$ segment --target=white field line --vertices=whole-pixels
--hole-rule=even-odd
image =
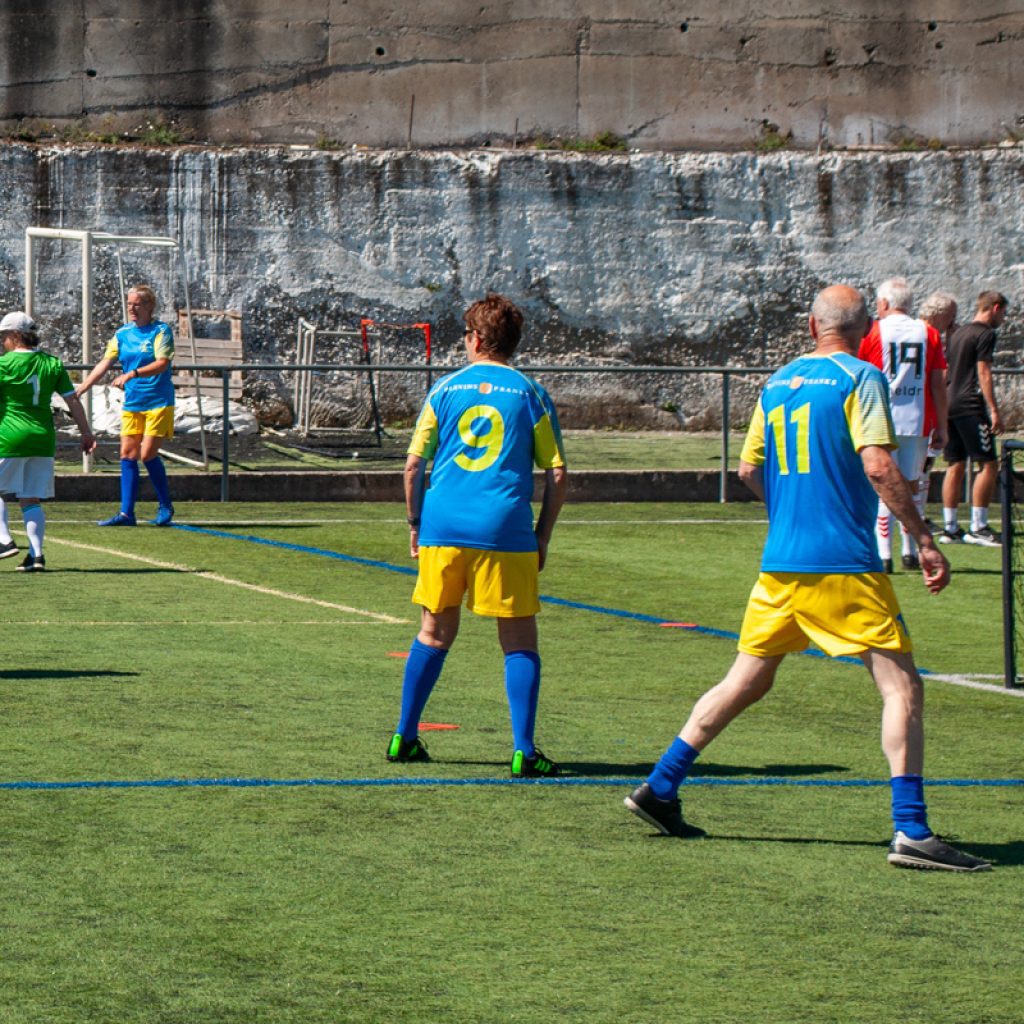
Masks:
[[[977,680],[986,678],[997,679],[1002,677],[996,676],[975,676],[955,674],[930,673],[922,677],[925,682],[936,681],[958,686],[991,692],[1014,697],[1024,697],[1024,688],[1011,689],[1001,685],[980,682]]]
[[[379,613],[253,584],[183,565],[172,563],[118,550],[51,537],[47,537],[47,543],[60,545],[126,559],[161,568],[169,569],[197,577],[267,595],[353,614],[388,624],[408,624],[409,620],[405,620]]]

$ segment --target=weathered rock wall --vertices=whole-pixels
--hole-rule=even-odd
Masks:
[[[0,304],[20,307],[24,293],[24,228],[29,224],[180,237],[188,254],[192,304],[243,311],[249,361],[294,360],[298,316],[328,327],[357,326],[360,317],[433,324],[438,359],[459,358],[461,311],[490,288],[512,295],[528,314],[523,361],[700,365],[774,365],[805,346],[804,315],[818,287],[844,280],[867,290],[896,272],[910,277],[920,297],[939,286],[957,295],[966,311],[981,287],[998,287],[1019,303],[1022,281],[1024,151],[1019,149],[930,154],[636,154],[594,157],[546,153],[319,153],[308,151],[42,147],[17,145],[0,147]],[[719,414],[718,380],[712,379],[559,377],[549,380],[569,422],[713,425]],[[78,361],[79,258],[77,245],[47,242],[36,283],[37,310],[63,356]],[[183,293],[164,256],[127,249],[123,254],[129,279],[146,278],[178,305]],[[101,335],[120,321],[112,252],[97,257],[97,322]],[[423,393],[418,383],[387,381],[384,398],[390,416],[409,415]],[[289,381],[266,375],[248,381],[248,394],[265,405],[289,400]],[[1022,322],[1017,304],[1003,332],[1001,363],[1017,363]],[[380,356],[395,360],[420,359],[419,335],[390,338]],[[351,361],[359,356],[354,342],[324,344],[316,358]],[[735,417],[744,418],[753,384],[736,389]]]
[[[10,0],[0,11],[0,126],[30,132],[79,123],[95,132],[144,132],[148,121],[168,120],[197,140],[224,143],[313,142],[319,138],[379,147],[498,144],[539,135],[581,138],[612,130],[639,148],[748,148],[769,124],[801,146],[897,143],[906,139],[981,146],[1024,131],[1024,15],[1019,4],[982,0],[908,0],[900,5],[873,0],[783,0],[769,5],[743,0],[693,0],[684,7],[664,0],[173,0]]]

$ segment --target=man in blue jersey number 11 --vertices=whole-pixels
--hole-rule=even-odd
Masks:
[[[410,649],[404,675],[400,719],[387,751],[389,762],[429,761],[429,755],[418,733],[421,715],[458,632],[462,599],[471,612],[497,620],[498,638],[505,657],[505,681],[513,734],[512,776],[520,779],[557,776],[559,768],[534,745],[534,734],[540,679],[536,615],[539,610],[538,572],[544,568],[551,534],[567,492],[566,464],[558,420],[549,395],[539,384],[509,365],[521,336],[523,317],[518,308],[502,295],[490,294],[466,310],[464,344],[469,365],[441,379],[429,393],[416,425],[404,473],[411,555],[418,560],[418,577],[412,601],[421,606],[421,628]],[[537,522],[532,521],[533,466],[545,471],[543,494]],[[425,488],[425,468],[432,459],[430,486]]]
[[[739,713],[769,693],[782,657],[814,643],[831,656],[858,655],[871,673],[883,699],[882,746],[890,768],[894,833],[887,860],[896,866],[965,871],[988,870],[991,864],[944,843],[928,826],[923,789],[923,684],[913,662],[911,643],[889,579],[883,572],[873,532],[879,497],[917,542],[924,584],[935,595],[949,583],[949,567],[917,510],[912,493],[890,454],[896,445],[886,380],[877,368],[853,356],[868,324],[864,298],[851,287],[836,285],[822,290],[813,303],[808,326],[816,347],[810,355],[795,360],[771,376],[759,397],[741,457],[740,477],[767,504],[769,528],[758,579],[749,598],[733,666],[722,681],[698,700],[680,733],[643,784],[624,800],[628,808],[664,834],[687,838],[705,834],[683,819],[677,792],[699,754]]]

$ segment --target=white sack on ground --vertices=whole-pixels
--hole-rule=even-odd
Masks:
[[[121,431],[121,418],[124,396],[123,390],[107,386],[101,386],[92,388],[92,429],[98,435],[108,435],[119,436]],[[198,434],[200,430],[200,420],[198,412],[198,399],[194,396],[184,396],[180,394],[176,397],[175,414],[175,433],[182,435]],[[254,414],[238,403],[228,402],[229,433],[236,436],[258,434],[258,424]],[[223,404],[220,398],[205,397],[202,401],[203,418],[208,433],[221,433],[223,419]],[[62,399],[55,395],[51,404],[62,412],[66,407]],[[88,400],[88,395],[83,397],[83,403]]]

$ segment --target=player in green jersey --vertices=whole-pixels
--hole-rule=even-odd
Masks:
[[[0,322],[0,339],[5,353],[0,357],[0,493],[16,495],[21,507],[30,550],[18,571],[40,571],[46,567],[42,547],[46,520],[40,502],[53,496],[56,436],[50,399],[55,392],[62,396],[80,432],[82,452],[91,453],[97,445],[84,410],[74,391],[74,387],[60,359],[38,349],[39,341],[38,328],[34,320],[21,311],[7,314]]]

